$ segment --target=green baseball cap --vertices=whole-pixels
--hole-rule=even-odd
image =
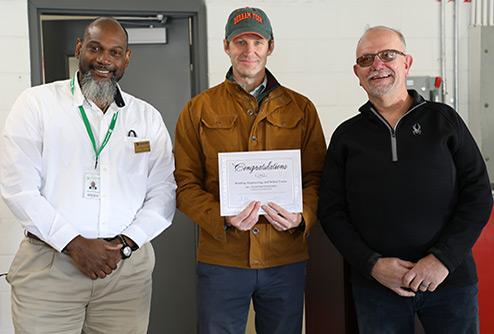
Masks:
[[[265,12],[258,8],[246,7],[234,10],[229,17],[225,29],[225,38],[229,41],[241,35],[250,33],[258,35],[266,40],[270,40],[272,37],[272,29],[270,21]]]

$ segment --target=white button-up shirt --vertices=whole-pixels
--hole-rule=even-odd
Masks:
[[[77,234],[87,238],[105,238],[125,234],[140,246],[154,238],[170,225],[175,212],[176,184],[173,176],[174,164],[171,139],[159,112],[150,105],[128,94],[120,92],[125,105],[119,108],[114,101],[104,114],[94,103],[85,101],[77,80],[72,93],[69,79],[28,89],[19,96],[7,118],[1,142],[2,147],[1,178],[0,190],[5,202],[26,230],[36,235],[60,252]],[[113,116],[118,111],[117,121],[109,141],[102,151],[95,170],[95,153],[79,109],[82,104],[92,129],[98,150],[108,130]],[[100,174],[100,196],[96,199],[84,198],[85,178],[89,174]],[[150,152],[136,152],[134,142],[150,142]]]

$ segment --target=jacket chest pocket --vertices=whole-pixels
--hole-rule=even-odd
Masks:
[[[201,119],[201,124],[200,135],[204,153],[206,157],[217,159],[218,152],[228,152],[237,150],[241,147],[238,144],[238,131],[236,131],[236,126],[238,117],[234,115],[204,115]]]
[[[288,115],[275,113],[270,115],[266,118],[267,122],[266,131],[266,140],[268,144],[268,149],[297,149],[302,147],[302,116],[299,114],[292,114]]]

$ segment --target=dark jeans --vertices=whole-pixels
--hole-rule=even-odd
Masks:
[[[251,299],[255,310],[255,320],[256,334],[300,334],[302,330],[302,324],[306,261],[291,264],[263,269],[256,269],[238,268],[214,265],[199,262],[197,267],[198,283],[198,329],[200,334],[244,334],[246,326]]]
[[[400,297],[392,291],[382,286],[378,287],[379,288],[353,285],[353,291],[360,334],[415,334],[415,314],[417,314],[427,334],[479,334],[478,300],[477,298],[478,288],[477,284],[467,286],[438,288],[435,292],[417,292],[415,297]]]

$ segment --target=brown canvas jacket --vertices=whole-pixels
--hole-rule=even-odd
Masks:
[[[177,192],[177,207],[200,226],[200,233],[197,260],[205,263],[244,268],[265,268],[297,262],[308,258],[306,237],[316,220],[320,179],[326,151],[326,144],[318,116],[314,106],[306,97],[279,85],[274,77],[267,71],[268,77],[267,94],[259,105],[255,97],[248,93],[237,83],[227,78],[224,82],[198,95],[187,103],[180,114],[176,129],[175,148]],[[263,150],[282,150],[285,149],[301,149],[303,198],[303,217],[305,221],[305,230],[295,229],[284,232],[277,232],[262,215],[256,226],[249,231],[241,231],[234,228],[225,231],[224,218],[220,216],[218,162],[218,153]]]

